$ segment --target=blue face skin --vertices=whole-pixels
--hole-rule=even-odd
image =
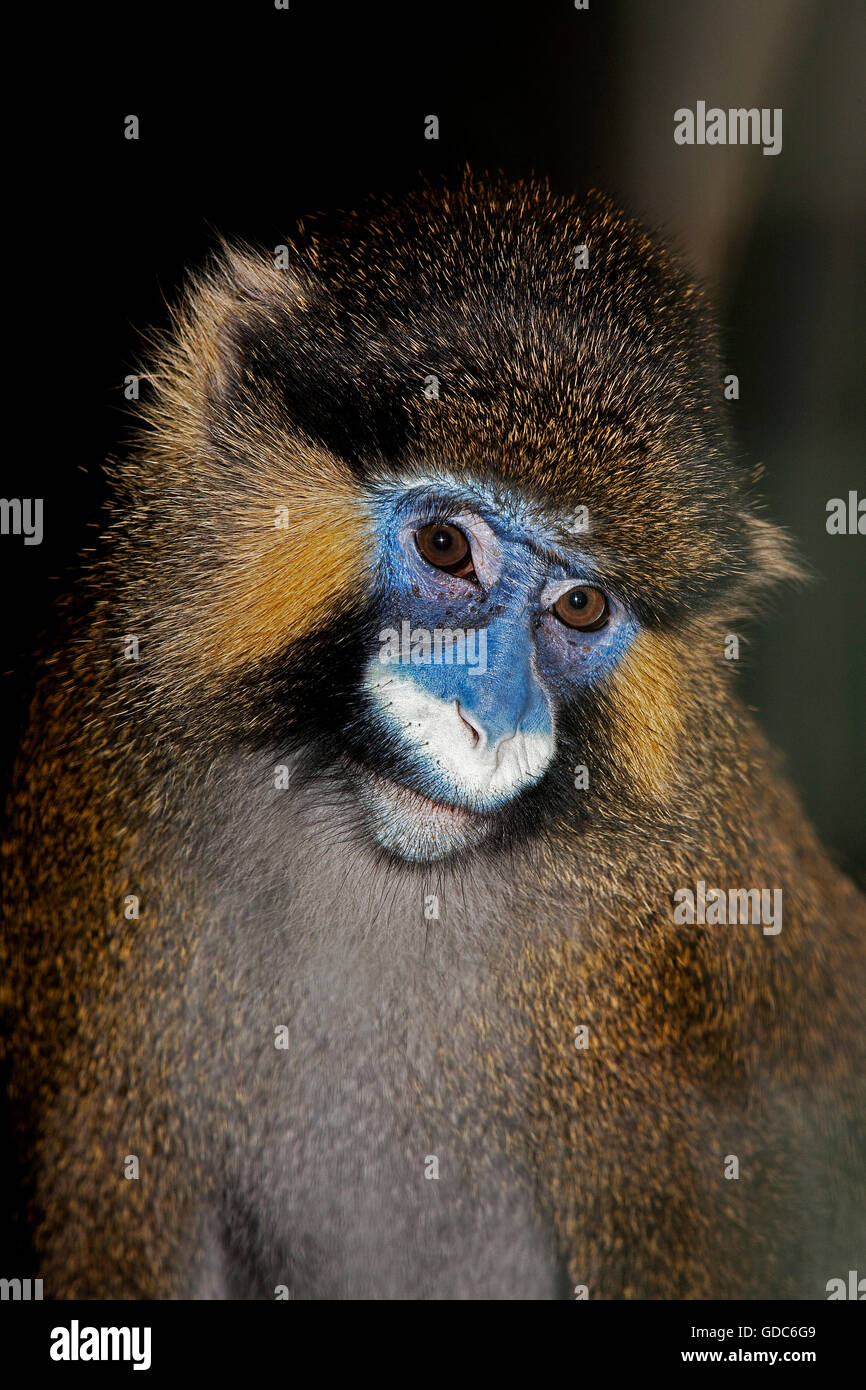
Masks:
[[[520,732],[547,741],[554,740],[557,708],[603,677],[621,657],[637,630],[637,623],[606,586],[576,536],[574,550],[562,549],[562,530],[515,497],[492,496],[486,487],[433,478],[422,483],[382,484],[373,497],[379,542],[377,563],[378,607],[392,674],[402,680],[408,678],[427,695],[453,706],[477,729],[483,729],[491,746]],[[469,540],[477,580],[452,576],[432,565],[417,549],[416,532],[433,522],[456,526]],[[606,595],[609,619],[598,632],[570,628],[552,611],[557,599],[577,585],[590,585]],[[432,639],[437,629],[469,631],[468,658],[450,663],[424,645],[424,632]],[[454,780],[419,759],[424,794],[447,803],[470,804],[455,794]],[[512,780],[471,803],[478,810],[492,809],[522,789]]]

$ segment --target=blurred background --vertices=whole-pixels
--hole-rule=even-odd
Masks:
[[[768,514],[789,528],[816,577],[809,588],[784,594],[743,650],[745,692],[787,760],[810,814],[842,865],[866,884],[866,757],[863,738],[866,539],[826,534],[826,501],[866,490],[864,398],[864,70],[866,7],[858,0],[594,0],[582,11],[570,0],[419,5],[294,0],[282,11],[269,0],[197,6],[184,17],[155,5],[114,8],[109,19],[76,17],[68,65],[56,84],[35,67],[19,107],[19,141],[10,161],[21,241],[12,260],[12,283],[27,286],[14,331],[21,373],[7,409],[26,414],[26,442],[4,464],[3,495],[45,498],[45,540],[38,548],[4,536],[5,593],[2,664],[2,766],[8,769],[26,706],[32,651],[51,630],[53,604],[100,515],[103,458],[121,452],[129,422],[122,393],[124,376],[137,370],[139,332],[162,324],[186,269],[201,263],[220,233],[275,246],[305,214],[354,207],[368,192],[396,194],[463,168],[548,176],[561,192],[598,186],[674,239],[712,290],[722,326],[726,370],[740,377],[733,422],[743,457],[763,464]],[[755,146],[676,146],[673,113],[700,100],[710,106],[783,108],[783,152],[770,158]],[[140,141],[123,139],[124,116],[140,117]],[[440,140],[424,139],[424,117],[439,116]]]

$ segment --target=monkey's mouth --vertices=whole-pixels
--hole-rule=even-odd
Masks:
[[[489,818],[461,806],[436,801],[396,781],[364,768],[362,772],[362,802],[376,838],[383,847],[403,858],[415,861],[435,860],[478,843],[488,832]]]

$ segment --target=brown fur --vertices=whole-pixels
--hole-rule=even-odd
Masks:
[[[85,583],[85,616],[70,622],[67,652],[49,661],[21,753],[3,850],[5,918],[2,987],[23,1153],[38,1186],[33,1211],[42,1266],[54,1296],[181,1296],[190,1288],[182,1252],[205,1245],[199,1210],[218,1184],[203,1137],[255,1119],[256,1107],[230,1064],[204,1115],[196,1096],[208,1059],[189,1053],[184,989],[209,928],[196,876],[194,808],[230,738],[268,744],[274,721],[324,702],[340,671],[346,629],[370,592],[371,487],[377,477],[442,467],[498,482],[544,514],[589,505],[593,554],[642,614],[643,630],[585,719],[592,798],[557,803],[552,822],[508,859],[509,923],[489,949],[490,987],[435,1036],[437,1080],[414,1100],[488,1137],[529,1175],[571,1284],[588,1284],[591,1297],[814,1297],[855,1258],[866,1194],[862,1163],[864,902],[818,845],[775,759],[736,697],[722,639],[770,583],[796,576],[786,541],[752,513],[748,487],[730,466],[710,329],[702,296],[668,252],[596,194],[581,205],[542,186],[467,181],[459,189],[377,208],[334,240],[307,240],[281,276],[254,250],[230,251],[192,286],[148,373],[155,388],[135,455],[115,470],[112,521]],[[772,939],[755,926],[675,927],[672,894],[696,883],[783,888],[784,929]],[[241,1036],[230,942],[213,963],[213,997],[226,999],[225,1034]],[[121,1163],[130,1151],[142,1158],[143,1180],[125,1182]],[[122,637],[140,636],[141,662],[121,661]],[[428,372],[441,377],[442,399],[428,402],[420,388]],[[126,893],[141,894],[141,921],[122,918]],[[574,247],[590,247],[589,278],[573,268]],[[724,1180],[726,1154],[739,1155],[741,1180]],[[575,1025],[590,1026],[589,1051],[573,1048]],[[457,926],[470,940],[474,923],[455,908]],[[288,507],[288,530],[273,526],[279,506]]]

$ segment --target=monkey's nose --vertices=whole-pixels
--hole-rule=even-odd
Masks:
[[[458,699],[455,703],[458,716],[461,722],[467,729],[471,737],[471,748],[482,753],[486,751],[492,754],[497,766],[506,746],[514,741],[518,732],[517,728],[491,737],[490,732],[486,729],[482,720],[477,714],[465,714]]]
[[[468,729],[472,737],[472,746],[477,747],[481,739],[481,732],[461,711],[459,699],[456,703],[457,712],[461,721]]]

